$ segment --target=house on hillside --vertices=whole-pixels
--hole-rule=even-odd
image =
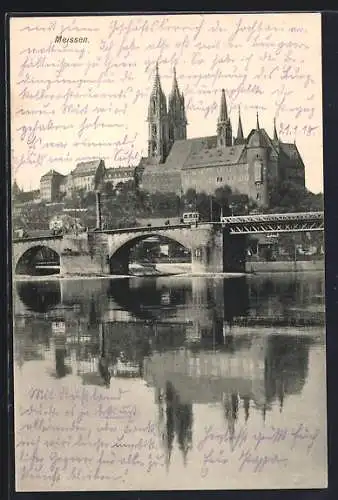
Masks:
[[[67,176],[61,174],[58,172],[52,169],[42,176],[40,180],[40,195],[41,201],[55,202],[60,200],[60,193],[62,192],[61,185],[64,185]]]
[[[106,183],[110,182],[114,188],[119,184],[121,183],[125,183],[129,181],[134,181],[134,177],[135,167],[121,167],[119,168],[112,168],[106,169],[104,180],[105,184]]]
[[[78,163],[73,171],[68,175],[67,184],[67,195],[71,195],[72,190],[76,190],[83,189],[88,192],[98,190],[103,184],[106,170],[104,160],[102,159],[97,159]]]

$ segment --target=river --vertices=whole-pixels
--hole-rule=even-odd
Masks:
[[[323,487],[326,483],[326,390],[324,280],[321,273],[276,273],[227,278],[213,278],[184,276],[75,280],[16,281],[13,286],[14,326],[13,344],[15,395],[16,480],[17,491],[82,490],[222,489]]]

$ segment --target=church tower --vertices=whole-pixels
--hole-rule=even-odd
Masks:
[[[241,114],[240,109],[239,107],[238,114],[238,126],[237,135],[235,139],[234,140],[234,144],[236,145],[245,144],[246,141],[245,140],[243,132],[243,128],[241,118]]]
[[[168,120],[166,98],[162,90],[159,74],[158,63],[156,63],[154,85],[150,97],[148,112],[148,157],[156,159],[159,163],[163,163],[168,155],[169,145]]]
[[[226,100],[225,93],[224,89],[222,89],[221,101],[220,112],[217,125],[217,147],[223,147],[232,146],[232,129],[230,119],[228,115]]]
[[[185,140],[187,136],[187,121],[186,117],[185,108],[184,95],[179,91],[178,84],[176,76],[176,70],[174,66],[173,84],[171,92],[169,96],[168,109],[169,135],[169,143],[171,148],[173,143],[177,140]]]

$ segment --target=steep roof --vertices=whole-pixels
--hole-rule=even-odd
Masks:
[[[245,150],[245,144],[235,145],[231,147],[223,148],[217,147],[217,136],[209,136],[205,137],[195,138],[180,140],[175,141],[167,158],[164,164],[159,164],[151,161],[151,159],[143,158],[141,160],[139,166],[150,168],[153,173],[157,170],[163,172],[164,168],[167,171],[178,171],[185,170],[207,166],[214,166],[226,164],[230,165],[240,163],[242,155]]]
[[[45,174],[41,176],[41,180],[43,179],[45,180],[51,178],[55,176],[65,177],[64,175],[52,169]]]
[[[278,143],[270,138],[270,137],[264,128],[259,128],[261,129],[252,129],[247,138],[247,143],[248,147],[252,146],[256,146],[258,143],[260,147],[269,148],[277,155],[278,153]]]
[[[83,162],[78,163],[73,171],[72,170],[72,175],[76,176],[80,176],[95,175],[96,172],[98,168],[103,160],[101,159],[98,159],[94,160]]]
[[[209,137],[194,138],[183,140],[179,140],[175,141],[167,158],[165,164],[165,168],[169,170],[182,170],[188,162],[191,155],[196,154],[205,149],[208,150],[208,149],[216,146],[217,142],[217,136],[207,136]]]
[[[288,160],[295,160],[299,161],[302,165],[304,165],[300,154],[296,145],[297,144],[291,143],[284,143],[280,142],[280,148],[285,155],[290,159]]]
[[[231,165],[240,163],[241,158],[245,148],[245,144],[241,144],[228,147],[215,147],[208,149],[204,148],[199,151],[192,151],[184,165],[183,169],[190,169],[202,167],[212,167],[225,164]]]
[[[141,157],[141,158],[137,167],[135,168],[143,168],[147,166],[151,165],[155,166],[158,165],[158,161],[157,158]]]

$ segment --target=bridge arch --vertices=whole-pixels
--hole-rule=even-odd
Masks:
[[[54,274],[59,274],[60,270],[61,260],[60,253],[51,245],[36,242],[20,250],[23,250],[17,254],[14,260],[14,266],[13,270],[15,275],[31,275]]]
[[[151,238],[159,238],[165,242],[173,242],[185,248],[191,252],[191,243],[190,238],[188,239],[178,231],[174,232],[149,231],[139,234],[131,234],[125,235],[117,241],[115,239],[115,244],[110,247],[108,256],[107,256],[110,274],[127,274],[129,269],[130,253],[133,248],[140,242],[145,241]]]

